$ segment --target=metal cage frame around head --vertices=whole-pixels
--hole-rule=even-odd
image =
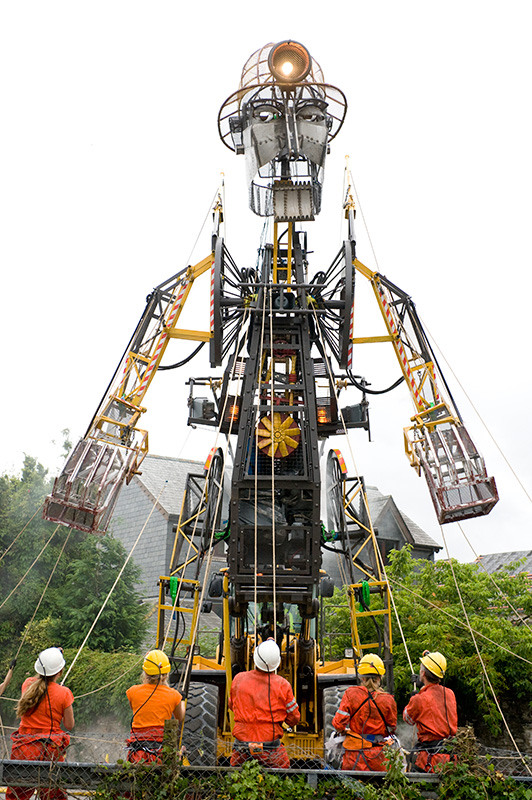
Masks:
[[[253,94],[266,87],[271,87],[272,91],[288,92],[288,88],[276,81],[270,70],[268,59],[271,51],[276,44],[270,42],[252,54],[245,64],[242,70],[239,88],[228,97],[221,106],[218,116],[218,129],[221,140],[230,150],[237,152],[232,140],[232,130],[230,120],[240,115],[243,105]],[[328,136],[328,142],[335,138],[343,124],[347,110],[347,100],[343,92],[336,87],[325,82],[322,70],[318,62],[311,55],[311,64],[310,71],[303,80],[290,87],[289,91],[295,91],[303,89],[311,89],[310,96],[315,96],[327,102],[327,114],[331,121]]]

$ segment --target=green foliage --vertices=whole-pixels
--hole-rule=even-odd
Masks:
[[[101,715],[103,711],[122,723],[129,724],[131,719],[131,711],[125,693],[131,685],[139,683],[143,657],[135,653],[107,653],[83,649],[68,679],[67,683],[75,697],[76,724],[91,723]],[[78,650],[66,650],[67,668]]]
[[[21,478],[5,475],[0,476],[0,556],[2,556],[23,528],[27,525],[26,529],[2,560],[0,567],[0,596],[4,601],[26,572],[54,531],[54,526],[43,521],[39,512],[43,499],[50,488],[46,470],[31,457],[25,456]],[[0,643],[2,655],[8,661],[13,646],[24,626],[31,617],[62,545],[67,534],[66,529],[55,533],[53,544],[48,547],[21,585],[0,611]],[[42,616],[48,616],[54,600],[50,595],[41,606]]]
[[[161,764],[132,764],[119,762],[118,770],[110,768],[97,792],[95,800],[113,800],[125,794],[131,800],[224,800],[421,800],[426,797],[450,800],[532,800],[532,790],[524,784],[498,774],[491,767],[479,762],[475,740],[471,730],[466,728],[456,739],[453,746],[460,759],[458,765],[451,763],[444,768],[439,785],[422,781],[414,783],[409,781],[403,771],[403,761],[401,752],[391,748],[386,753],[387,772],[376,781],[358,780],[348,775],[321,775],[315,788],[302,775],[266,771],[257,760],[249,760],[239,769],[196,774],[182,771],[176,747],[171,745],[171,731],[163,747]]]
[[[121,544],[110,536],[98,537],[74,531],[43,521],[41,513],[42,502],[51,489],[51,483],[44,468],[33,458],[26,455],[20,477],[4,474],[0,478],[0,599],[9,598],[0,610],[0,670],[5,670],[16,651],[23,631],[29,635],[28,639],[37,651],[52,644],[75,647],[81,644],[125,560],[126,554]],[[138,568],[130,561],[124,572],[89,640],[90,648],[108,651],[138,649],[146,633],[146,615],[134,586],[140,574]],[[64,544],[64,550],[48,588],[43,596],[47,582]],[[29,631],[26,627],[42,597],[42,601]],[[38,555],[50,539],[50,544]]]
[[[523,784],[497,774],[492,770],[482,770],[470,763],[446,766],[440,785],[421,782],[410,783],[403,772],[400,754],[395,751],[390,751],[388,772],[376,783],[361,781],[348,776],[343,777],[321,776],[315,789],[302,776],[267,772],[257,761],[247,761],[240,769],[223,773],[214,771],[207,774],[183,776],[174,754],[168,747],[164,747],[162,765],[120,763],[118,772],[109,770],[96,794],[96,800],[113,800],[125,794],[132,800],[225,800],[421,800],[428,796],[442,800],[532,800],[532,789]]]
[[[416,665],[423,649],[439,650],[446,655],[448,662],[446,682],[457,694],[461,719],[479,721],[479,716],[494,734],[499,734],[501,721],[483,672],[471,634],[466,622],[450,564],[445,561],[430,562],[411,558],[407,548],[391,553],[388,571],[404,633],[411,656]],[[508,602],[519,611],[521,617],[530,618],[532,611],[532,598],[529,581],[524,573],[512,578],[505,570],[495,576],[496,586],[487,573],[474,564],[461,564],[453,560],[453,566],[463,602],[491,683],[499,699],[530,704],[532,700],[532,672],[526,662],[532,660],[532,631],[517,619]],[[397,683],[407,692],[410,669],[400,636],[395,632],[394,665]]]
[[[121,543],[110,535],[100,538],[88,535],[80,545],[76,558],[70,561],[61,594],[57,599],[57,615],[60,621],[55,634],[65,646],[77,647],[81,644],[104,602],[126,558],[125,551]],[[146,612],[134,587],[140,576],[140,569],[130,561],[124,571],[90,636],[91,648],[105,651],[124,650],[139,647],[146,633]]]
[[[352,646],[350,615],[346,595],[344,589],[335,588],[333,597],[322,599],[323,609],[324,631],[326,632],[324,640],[325,658],[329,660],[337,660],[343,657],[344,649]]]
[[[54,618],[48,616],[41,619],[37,619],[25,626],[23,630],[23,635],[25,643],[22,653],[22,657],[26,652],[34,656],[51,645],[49,644],[55,641],[55,630],[57,622]]]
[[[126,554],[122,544],[110,536],[100,537],[72,531],[47,590],[43,593],[51,573],[69,533],[67,529],[44,521],[40,513],[44,498],[51,490],[51,483],[44,468],[33,458],[26,455],[21,476],[0,475],[0,604],[15,590],[0,611],[0,681],[24,636],[24,641],[12,681],[2,701],[1,710],[5,720],[13,724],[15,704],[7,698],[18,698],[24,678],[34,674],[35,654],[52,645],[63,645],[68,669],[125,561]],[[130,561],[125,570],[67,681],[76,698],[74,709],[77,723],[90,722],[104,711],[127,723],[130,713],[124,690],[139,680],[141,661],[138,653],[146,634],[146,612],[134,587],[139,575],[139,569]],[[52,541],[37,560],[38,554],[53,534]],[[35,559],[35,564],[16,589],[18,584]],[[91,692],[109,683],[109,687],[95,693]],[[30,621],[42,597],[35,620]]]
[[[76,725],[90,724],[103,713],[114,717],[116,721],[128,725],[132,714],[125,693],[127,688],[140,681],[142,662],[142,656],[130,653],[110,653],[94,651],[84,647],[65,683],[75,696],[74,709]],[[45,631],[47,621],[43,620],[32,632],[32,636],[37,638],[23,646],[6,696],[13,698],[19,698],[22,684],[26,678],[34,675],[34,664],[37,652],[42,649],[41,628]],[[2,715],[6,724],[15,724],[15,704],[4,698],[1,707]],[[76,655],[78,649],[68,648],[63,651],[66,662],[65,672]]]
[[[126,761],[118,761],[118,770],[107,770],[100,785],[94,793],[95,800],[116,800],[120,797],[142,800],[193,800],[200,797],[214,800],[216,794],[210,790],[210,778],[200,778],[203,794],[197,794],[200,787],[199,782],[194,779],[190,780],[181,776],[179,772],[172,767],[171,761],[166,753],[165,763],[158,765],[138,763],[132,764]]]
[[[243,764],[238,773],[232,773],[225,776],[221,783],[221,796],[231,800],[310,800],[316,797],[315,791],[309,786],[304,777],[300,776],[281,777],[276,774],[265,772],[257,761],[249,760]]]
[[[199,645],[201,654],[205,657],[211,658],[215,658],[217,649],[219,642],[219,633],[217,632],[206,630],[199,630],[197,638],[197,644]],[[187,644],[185,647],[185,653],[188,646]]]
[[[518,782],[497,772],[491,764],[486,764],[479,761],[476,742],[472,729],[466,728],[459,731],[453,742],[453,748],[458,757],[458,764],[448,764],[443,770],[438,795],[441,800],[511,800],[532,800],[532,790],[524,784]]]
[[[390,553],[387,570],[407,647],[415,670],[424,649],[442,651],[448,660],[446,683],[457,695],[461,724],[468,722],[485,725],[494,736],[501,732],[501,720],[483,671],[463,612],[450,565],[445,561],[412,560],[409,547]],[[489,576],[475,564],[463,564],[453,561],[453,567],[475,637],[491,683],[500,701],[526,708],[532,704],[532,671],[527,661],[532,661],[532,631],[520,622],[508,602],[526,619],[532,618],[532,595],[528,578],[523,573],[512,578],[507,571],[499,571],[495,577],[499,592]],[[336,590],[333,598],[325,601],[325,614],[327,630],[337,631],[331,653],[333,658],[341,657],[344,647],[350,645],[350,624],[346,597]],[[395,695],[399,707],[406,705],[411,689],[411,670],[395,617],[393,621]],[[375,638],[370,628],[361,628],[361,637]],[[371,597],[372,608],[379,607],[379,598]]]

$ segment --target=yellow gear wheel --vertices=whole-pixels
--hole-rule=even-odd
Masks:
[[[272,426],[271,416],[266,416],[261,419],[257,427],[257,438],[258,448],[264,453],[271,457],[278,458],[285,457],[291,454],[299,445],[301,436],[301,432],[299,428],[292,417],[286,413],[273,412],[273,424]]]

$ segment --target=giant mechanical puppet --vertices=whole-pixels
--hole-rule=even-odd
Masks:
[[[217,446],[210,452],[204,472],[189,476],[168,575],[161,577],[158,646],[165,645],[164,614],[181,606],[185,593],[194,598],[188,661],[173,656],[181,684],[191,682],[189,704],[205,702],[204,691],[217,691],[218,746],[213,739],[211,760],[220,755],[220,741],[230,741],[230,721],[226,698],[234,673],[251,667],[255,643],[273,635],[282,648],[281,672],[290,679],[303,714],[299,727],[289,735],[308,753],[318,753],[323,745],[324,703],[332,678],[346,672],[345,664],[325,665],[319,644],[320,603],[334,588],[322,567],[322,552],[330,548],[341,558],[350,605],[355,666],[366,649],[379,650],[392,677],[391,606],[382,553],[371,523],[363,479],[349,475],[338,448],[319,459],[325,440],[354,428],[369,430],[367,381],[356,373],[356,346],[373,340],[354,336],[355,279],[369,281],[382,316],[384,340],[395,350],[400,373],[398,382],[410,392],[414,412],[403,433],[409,463],[425,478],[440,524],[487,514],[497,502],[497,489],[462,421],[409,295],[356,258],[355,205],[349,188],[345,198],[345,240],[327,269],[311,270],[306,225],[320,212],[325,161],[331,143],[342,127],[348,105],[343,92],[325,82],[320,67],[302,43],[285,41],[260,48],[245,64],[238,89],[222,104],[217,122],[222,142],[245,160],[251,211],[269,221],[254,267],[238,267],[224,243],[222,201],[215,203],[212,248],[205,258],[154,289],[102,403],[83,438],[75,448],[46,503],[46,518],[84,531],[105,533],[121,486],[139,471],[147,451],[147,434],[139,425],[146,395],[173,337],[199,342],[191,356],[207,343],[213,375],[190,380],[188,424],[212,426],[230,443],[229,450]],[[228,565],[210,581],[210,596],[223,604],[224,631],[215,663],[193,654],[194,636],[212,549],[224,540]],[[191,291],[203,274],[210,279],[210,330],[194,331],[179,328],[179,318]],[[359,619],[370,616],[376,633],[365,639]],[[228,485],[228,506],[224,508],[224,484]]]

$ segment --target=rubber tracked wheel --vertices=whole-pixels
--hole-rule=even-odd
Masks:
[[[219,693],[218,687],[212,685],[192,682],[189,687],[187,700],[182,743],[186,749],[185,755],[191,766],[217,766],[217,728]]]
[[[324,743],[327,742],[331,734],[336,730],[332,725],[332,721],[339,707],[344,693],[348,687],[346,686],[335,686],[323,688],[323,713],[324,735]],[[324,754],[327,764],[336,769],[341,769],[341,761],[330,760],[326,750]]]

